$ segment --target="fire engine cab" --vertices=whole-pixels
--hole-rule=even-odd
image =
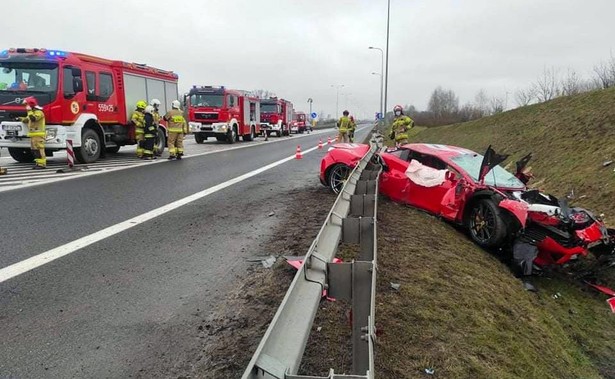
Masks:
[[[107,152],[117,152],[121,146],[135,144],[135,128],[129,120],[138,100],[150,101],[155,98],[161,100],[160,113],[164,114],[172,101],[178,99],[177,81],[178,77],[175,73],[154,68],[146,65],[105,59],[83,54],[55,50],[18,48],[0,51],[0,147],[6,147],[13,158],[20,162],[33,162],[26,125],[15,119],[27,115],[22,100],[29,96],[34,96],[42,107],[46,118],[46,149],[49,155],[66,148],[66,139],[72,140],[77,160],[82,163],[92,163]],[[166,129],[163,123],[158,130],[158,147],[161,152],[166,144]]]
[[[286,100],[273,97],[267,99],[263,99],[260,101],[261,105],[261,116],[260,118],[262,131],[268,135],[275,134],[279,137],[290,134],[290,125],[292,120],[293,110],[293,106],[291,102]]]
[[[293,120],[291,124],[291,132],[298,133],[304,133],[306,130],[306,115],[304,112],[298,111],[300,112],[293,112]]]
[[[218,141],[232,143],[239,141],[240,136],[245,141],[251,141],[261,132],[260,125],[260,103],[258,98],[250,96],[246,91],[228,89],[223,86],[194,86],[185,97],[184,102],[188,110],[189,125],[197,143],[202,143],[209,137],[215,137]]]

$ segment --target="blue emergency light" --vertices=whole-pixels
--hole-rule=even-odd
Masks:
[[[66,57],[66,52],[62,51],[51,50],[47,52],[47,55],[53,57]]]

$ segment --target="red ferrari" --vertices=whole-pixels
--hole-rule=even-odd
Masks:
[[[383,167],[379,185],[380,193],[394,201],[407,204],[443,218],[467,229],[472,239],[479,245],[487,248],[512,247],[513,258],[524,274],[529,275],[533,270],[550,265],[560,265],[592,252],[612,265],[615,258],[615,229],[608,229],[600,219],[585,209],[569,207],[565,201],[539,191],[525,188],[530,177],[523,173],[531,154],[517,162],[517,171],[514,176],[499,165],[508,156],[498,155],[490,146],[484,156],[464,148],[445,145],[416,143],[380,152],[375,158]],[[321,182],[335,192],[339,192],[350,172],[369,149],[369,145],[357,144],[335,144],[321,161],[320,176]]]

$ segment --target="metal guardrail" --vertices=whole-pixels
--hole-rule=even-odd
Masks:
[[[372,163],[373,154],[382,146],[382,139],[373,134],[370,149],[357,165],[342,189],[317,236],[305,256],[304,263],[298,271],[274,317],[243,375],[243,379],[370,379],[374,378],[375,309],[377,248],[376,227],[378,181],[382,166]],[[324,288],[328,291],[328,296],[352,302],[352,371],[349,375],[337,374],[331,368],[327,377],[297,375],[305,348]],[[358,260],[346,263],[331,263],[341,241],[360,245]]]

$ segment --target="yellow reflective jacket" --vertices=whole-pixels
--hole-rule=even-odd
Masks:
[[[409,138],[407,133],[414,125],[414,121],[410,117],[405,115],[400,116],[395,118],[392,125],[393,130],[395,133],[395,140],[398,141],[403,140]]]
[[[349,117],[347,116],[343,116],[339,119],[338,124],[340,133],[341,132],[348,132],[351,126],[351,122]]]
[[[160,125],[160,123],[161,117],[158,111],[153,111],[152,114],[154,120],[154,124],[158,126]]]
[[[27,123],[28,129],[27,137],[46,137],[45,124],[45,115],[41,110],[37,109],[33,109],[28,111],[26,117],[22,118],[20,122]]]
[[[145,122],[145,118],[144,113],[138,110],[136,110],[132,113],[131,118],[131,122],[135,125],[137,134],[143,134],[144,132]]]
[[[168,124],[168,133],[187,133],[187,124],[185,119],[183,116],[183,112],[177,109],[172,109],[165,114],[164,118]]]

